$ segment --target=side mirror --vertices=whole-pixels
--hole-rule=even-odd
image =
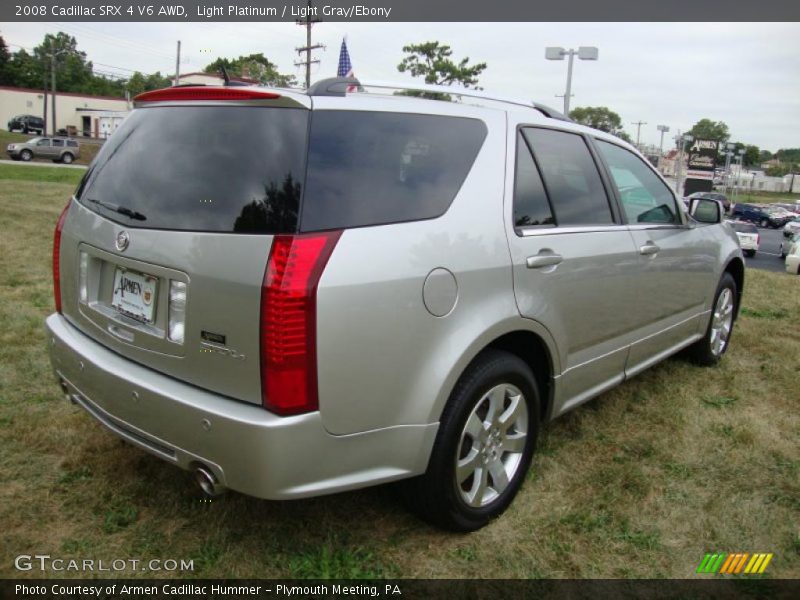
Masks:
[[[690,200],[689,209],[689,214],[697,221],[701,223],[712,224],[716,224],[722,222],[722,207],[720,202],[716,200],[704,198],[694,198]]]

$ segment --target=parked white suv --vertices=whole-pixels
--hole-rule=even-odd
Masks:
[[[422,91],[457,95],[461,101],[440,101],[374,92],[387,88],[349,80],[326,80],[303,92],[253,87],[180,87],[141,94],[131,115],[103,147],[57,223],[53,262],[57,311],[47,319],[48,342],[56,375],[65,394],[118,436],[177,466],[195,471],[202,488],[212,494],[228,488],[267,499],[301,498],[401,480],[410,506],[433,524],[461,531],[481,527],[507,507],[524,481],[541,425],[686,347],[703,364],[715,364],[727,349],[743,286],[744,262],[734,233],[722,223],[718,201],[693,200],[688,216],[665,181],[634,148],[611,135],[573,123],[550,109],[469,90],[427,87]],[[372,89],[373,93],[344,93],[347,85]]]

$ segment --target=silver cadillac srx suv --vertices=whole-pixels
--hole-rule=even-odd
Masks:
[[[178,87],[141,94],[132,113],[100,151],[57,223],[53,256],[56,312],[45,321],[55,374],[66,396],[121,438],[181,468],[194,471],[205,492],[216,494],[227,488],[266,499],[302,498],[395,481],[413,511],[441,527],[464,531],[479,528],[504,511],[523,484],[542,425],[684,348],[704,365],[716,364],[727,348],[743,289],[744,263],[734,232],[722,224],[719,203],[697,199],[687,213],[666,182],[633,147],[610,135],[574,123],[546,107],[469,90],[424,88],[422,93],[449,93],[451,102],[382,92],[393,85],[327,79],[302,92],[258,87]]]

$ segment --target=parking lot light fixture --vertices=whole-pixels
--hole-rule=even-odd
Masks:
[[[569,116],[570,101],[571,93],[571,85],[574,57],[577,55],[580,60],[598,60],[598,47],[585,47],[581,46],[577,50],[573,49],[566,50],[562,47],[546,47],[545,52],[545,58],[548,60],[563,60],[568,56],[568,67],[566,89],[564,96],[564,115]]]

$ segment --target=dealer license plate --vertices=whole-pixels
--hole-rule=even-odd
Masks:
[[[158,281],[156,277],[134,271],[118,268],[115,272],[112,305],[118,311],[133,318],[150,323],[154,322]]]

